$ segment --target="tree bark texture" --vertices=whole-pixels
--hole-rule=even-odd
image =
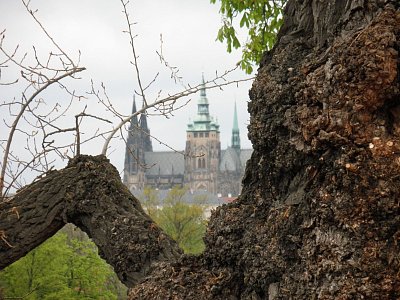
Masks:
[[[122,185],[115,170],[101,158],[81,157],[71,162],[66,169],[50,174],[20,192],[8,203],[3,204],[0,220],[1,239],[0,264],[4,266],[22,255],[56,231],[66,222],[72,222],[86,231],[99,246],[102,256],[113,265],[122,280],[131,286],[140,280],[130,291],[131,299],[400,299],[400,294],[400,139],[400,62],[400,4],[398,0],[289,0],[285,12],[285,21],[273,50],[265,55],[250,93],[249,109],[251,116],[249,134],[255,151],[247,165],[242,194],[237,202],[220,207],[212,215],[205,238],[206,251],[199,257],[180,256],[177,248],[144,214],[139,204]]]
[[[161,261],[173,259],[180,256],[181,252],[175,242],[165,235],[161,230],[144,212],[139,203],[122,183],[118,172],[105,157],[80,156],[70,161],[67,167],[62,170],[49,172],[46,176],[21,190],[11,199],[0,204],[0,270],[15,261],[53,235],[67,223],[73,223],[87,233],[93,240],[99,248],[100,255],[112,266],[123,283],[128,286],[132,286],[149,273],[152,267]]]
[[[237,202],[217,209],[211,218],[205,239],[207,247],[203,255],[190,264],[175,264],[157,271],[129,292],[132,299],[400,299],[400,293],[400,203],[400,79],[399,64],[400,36],[400,1],[368,0],[294,0],[288,2],[285,12],[285,21],[274,49],[265,55],[250,93],[249,109],[251,116],[249,135],[254,147],[254,153],[247,165],[242,194]]]

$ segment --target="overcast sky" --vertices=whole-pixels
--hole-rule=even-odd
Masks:
[[[206,80],[233,67],[240,58],[240,51],[228,55],[225,45],[214,40],[221,23],[218,5],[211,5],[208,0],[167,0],[137,1],[131,0],[129,7],[131,17],[134,22],[135,42],[139,56],[139,64],[143,83],[147,83],[160,71],[160,75],[147,96],[151,101],[161,89],[164,95],[182,89],[169,78],[169,71],[160,64],[156,51],[160,49],[160,34],[162,34],[164,55],[170,64],[179,68],[183,81],[192,85],[199,84],[203,72]],[[99,86],[103,81],[114,107],[121,112],[127,114],[131,111],[133,91],[138,88],[134,71],[129,62],[132,58],[127,35],[121,32],[127,28],[120,0],[31,0],[32,7],[38,9],[37,15],[58,43],[73,57],[78,57],[78,50],[81,51],[81,66],[87,67],[80,81],[66,82],[80,93],[89,90],[91,78]],[[220,125],[222,149],[230,144],[235,99],[237,103],[242,148],[250,148],[251,144],[247,139],[247,127],[249,116],[247,112],[248,92],[252,82],[247,82],[236,86],[225,87],[223,91],[217,90],[207,90],[210,107],[210,114],[218,119]],[[11,50],[18,43],[23,51],[29,51],[33,44],[44,54],[52,49],[49,43],[18,0],[0,0],[0,31],[7,28],[5,46]],[[197,108],[196,104],[199,94],[194,94],[189,104],[175,113],[173,118],[167,119],[161,116],[150,117],[148,121],[151,133],[170,146],[178,150],[183,150],[185,146],[187,122],[196,114]],[[124,151],[123,140],[114,140],[111,145],[110,159],[119,170],[123,169]],[[104,109],[95,100],[87,97],[88,112],[93,114]],[[88,154],[100,154],[101,146],[99,142],[84,147],[82,151]],[[8,88],[2,91],[2,97],[10,97],[18,91]],[[158,150],[168,150],[165,146],[153,141],[153,149]],[[247,77],[242,71],[238,71],[230,79],[238,79]],[[49,91],[49,97],[57,97],[57,91]],[[72,127],[74,119],[72,114],[68,121]],[[6,114],[4,109],[0,113]]]

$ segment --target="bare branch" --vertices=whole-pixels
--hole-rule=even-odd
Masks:
[[[160,35],[160,52],[156,51],[156,52],[159,57],[161,63],[163,64],[170,70],[171,74],[171,78],[174,79],[175,83],[180,82],[183,86],[182,77],[178,75],[179,71],[179,70],[177,67],[171,66],[167,60],[166,60],[164,55],[163,52],[163,38],[161,33]]]
[[[140,90],[140,96],[142,97],[143,101],[145,104],[145,106],[147,106],[147,102],[145,94],[145,90],[142,85],[140,71],[138,65],[138,58],[134,44],[134,37],[132,29],[132,24],[129,18],[129,14],[127,10],[127,6],[129,3],[129,1],[120,0],[123,6],[123,13],[124,13],[128,28],[128,30],[124,32],[128,33],[130,41],[131,48],[133,56],[133,60],[132,64],[134,65],[136,73],[136,77]]]
[[[22,106],[11,127],[10,133],[9,133],[5,149],[0,176],[0,195],[3,195],[4,179],[6,168],[9,153],[14,134],[20,119],[23,115],[26,109],[33,100],[42,92],[50,86],[55,83],[61,80],[74,74],[85,70],[85,68],[81,67],[79,68],[75,68],[55,78],[50,80],[40,88],[31,95],[25,102]]]
[[[86,105],[85,108],[83,112],[75,116],[76,122],[76,151],[75,155],[77,156],[80,155],[80,146],[81,144],[79,127],[83,117],[89,117],[97,119],[108,123],[112,124],[112,122],[103,118],[94,115],[86,114],[85,111],[87,107]]]
[[[124,119],[112,130],[111,134],[107,137],[102,150],[101,154],[106,155],[109,144],[115,133],[119,131],[122,126],[126,123],[130,121],[131,118],[138,115],[143,113],[150,108],[156,107],[161,104],[165,104],[170,102],[174,102],[179,99],[190,95],[199,92],[204,85],[200,84],[195,86],[178,93],[176,93],[167,97],[154,102],[150,104],[146,104],[139,110],[135,113],[130,115]],[[255,79],[253,77],[239,80],[230,81],[226,81],[222,83],[216,83],[217,80],[224,78],[225,75],[232,71],[227,71],[222,75],[216,78],[211,81],[207,81],[206,83],[212,83],[212,86],[207,86],[204,88],[208,89],[221,88],[228,85],[235,84]]]
[[[45,28],[42,24],[37,18],[35,14],[36,14],[37,10],[33,11],[29,8],[30,1],[22,0],[22,2],[28,12],[33,18],[35,21],[40,27],[45,34],[54,45],[60,52],[63,56],[67,58],[70,64],[74,69],[78,67],[77,66],[73,61],[66,53],[58,44]]]

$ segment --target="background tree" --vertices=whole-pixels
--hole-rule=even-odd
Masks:
[[[282,11],[286,4],[287,0],[262,0],[258,1],[250,0],[219,0],[223,24],[219,30],[216,38],[221,42],[225,42],[227,46],[227,51],[230,53],[232,49],[242,47],[242,60],[238,63],[248,74],[252,73],[254,65],[259,65],[263,54],[266,50],[271,50],[276,40],[276,36],[283,22],[283,16]],[[240,42],[237,27],[246,28],[245,40]],[[210,1],[215,4],[217,0]]]
[[[0,272],[0,285],[5,298],[44,299],[126,299],[126,288],[118,280],[111,267],[102,260],[97,253],[97,248],[84,233],[71,226],[67,226],[41,245],[30,252],[24,257]]]
[[[157,215],[157,211],[160,205],[159,191],[154,189],[149,186],[145,186],[145,187],[141,196],[138,196],[139,199],[143,207],[149,215],[153,217]]]
[[[159,199],[158,192],[153,189],[146,187],[143,192],[143,196],[139,198],[146,210],[155,222],[174,240],[175,240],[183,251],[188,254],[200,254],[204,249],[204,244],[203,239],[205,232],[207,222],[205,217],[206,201],[206,197],[195,198],[193,203],[188,203],[187,194],[189,188],[174,186],[168,193],[165,199]]]

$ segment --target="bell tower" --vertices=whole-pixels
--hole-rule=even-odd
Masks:
[[[219,126],[209,114],[209,103],[206,94],[206,87],[203,75],[200,93],[200,97],[197,103],[197,113],[192,122],[188,124],[187,131],[187,137],[185,155],[185,183],[189,185],[190,189],[193,191],[201,190],[216,193],[217,189],[217,181],[220,156],[221,151]]]

